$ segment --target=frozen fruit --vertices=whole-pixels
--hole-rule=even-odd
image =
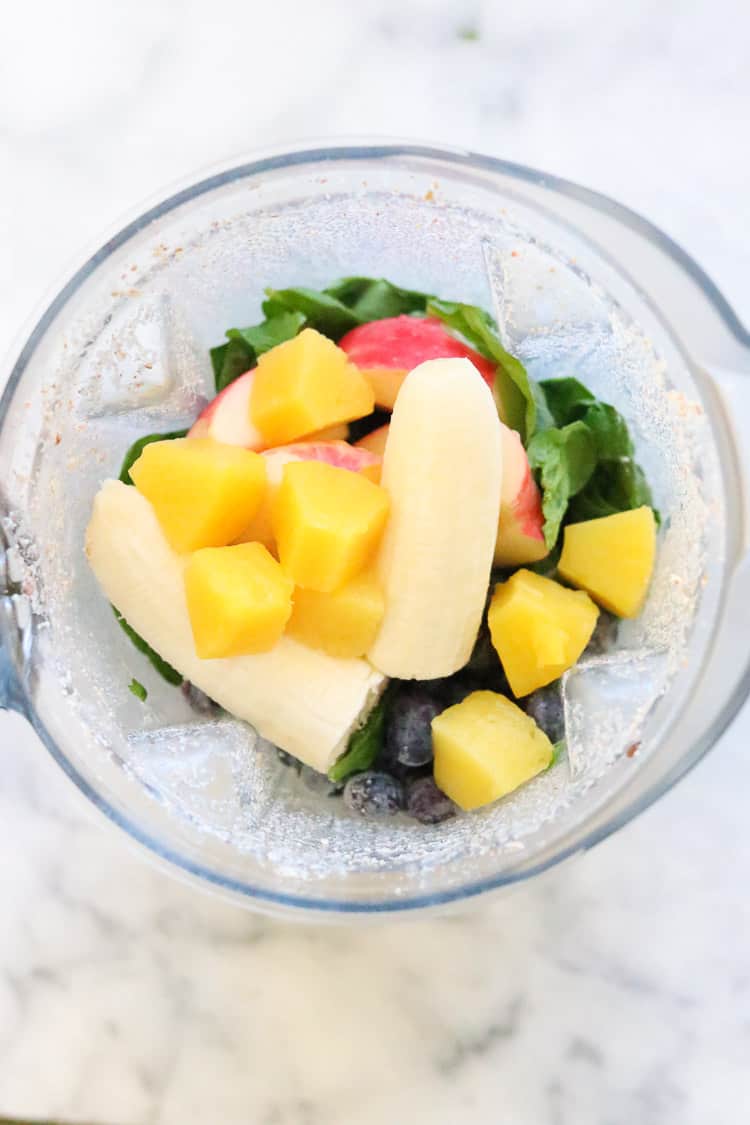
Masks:
[[[205,438],[200,439],[185,438],[152,443],[146,446],[138,459],[130,468],[130,475],[138,491],[151,503],[165,536],[175,551],[183,553],[206,547],[219,547],[231,543],[248,524],[260,506],[266,487],[266,464],[260,454]]]
[[[255,368],[239,377],[221,391],[204,409],[189,431],[188,437],[195,438],[210,437],[217,441],[256,451],[262,451],[268,444],[261,433],[251,422],[249,408],[250,396],[255,376]]]
[[[601,605],[620,617],[634,617],[639,613],[646,595],[654,567],[656,547],[656,524],[651,508],[644,507],[566,526],[558,571],[568,582],[587,591]]]
[[[373,643],[384,612],[384,599],[381,588],[370,572],[357,575],[334,592],[324,593],[299,587],[294,592],[292,616],[287,627],[288,634],[303,643],[338,657],[361,657]]]
[[[549,553],[543,535],[544,518],[542,510],[540,491],[533,477],[527,456],[518,433],[501,423],[503,458],[501,501],[494,560],[496,565],[506,567],[516,566],[541,560]]]
[[[405,679],[433,679],[458,671],[470,657],[483,613],[496,536],[502,472],[500,426],[492,395],[474,367],[465,359],[434,359],[409,373],[394,409],[380,483],[391,497],[392,511],[375,564],[386,596],[386,611],[378,636],[368,655],[372,663],[387,675]]]
[[[458,704],[444,711],[433,720],[434,775],[437,786],[462,809],[469,810],[484,806],[510,793],[549,766],[553,755],[551,742],[531,718],[504,696],[489,691],[480,691],[472,694]]]
[[[186,565],[184,578],[187,604],[197,655],[203,659],[237,656],[268,651],[277,643],[283,633],[291,612],[292,583],[284,574],[279,564],[262,545],[256,543],[205,549],[194,552]]]
[[[390,427],[389,425],[383,425],[367,434],[361,438],[355,443],[356,447],[364,449],[378,456],[382,459],[384,455]]]
[[[308,327],[292,339],[274,347],[259,358],[249,400],[250,420],[270,446],[291,442],[326,427],[365,416],[373,410],[374,400],[369,384],[343,351],[323,335]]]
[[[389,501],[386,491],[360,475],[316,461],[290,462],[284,466],[281,483],[273,500],[272,523],[281,564],[296,585],[325,593],[338,589],[366,567],[375,552],[388,517]]]
[[[536,690],[524,700],[524,708],[527,714],[531,716],[548,737],[553,744],[562,740],[565,735],[565,725],[563,699],[559,683],[553,683]]]
[[[585,593],[571,590],[550,579],[524,569],[514,573],[507,581],[496,586],[488,612],[488,622],[493,644],[499,656],[512,691],[518,698],[557,679],[580,658],[593,632],[598,616],[598,608]]]
[[[262,542],[268,549],[275,550],[275,543],[272,525],[272,514],[273,500],[282,478],[284,465],[294,461],[315,460],[358,473],[377,484],[380,478],[381,458],[365,449],[360,449],[340,440],[322,441],[309,440],[278,447],[264,451],[263,455],[266,466],[267,488],[260,506],[249,524],[238,538],[238,542]]]
[[[457,806],[447,795],[440,790],[431,776],[415,778],[407,784],[406,795],[406,810],[411,817],[424,824],[437,824],[456,816]]]
[[[355,327],[341,339],[339,345],[363,373],[372,387],[377,405],[391,410],[407,373],[426,360],[452,357],[469,359],[491,388],[495,377],[495,366],[478,352],[450,334],[437,318],[403,315],[379,320]]]
[[[404,807],[404,793],[402,783],[390,774],[375,770],[369,770],[351,777],[344,786],[343,797],[345,804],[351,809],[365,816],[393,815]]]
[[[410,768],[420,767],[429,763],[433,756],[431,722],[443,707],[427,690],[417,685],[404,685],[394,694],[389,707],[386,723],[386,753],[389,760]]]

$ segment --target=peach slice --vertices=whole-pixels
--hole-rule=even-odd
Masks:
[[[426,360],[455,357],[469,359],[492,389],[495,377],[495,367],[492,362],[448,332],[438,318],[401,315],[368,323],[350,330],[339,342],[339,347],[347,353],[350,359],[363,373],[372,387],[377,406],[392,409],[401,386],[408,372]]]
[[[304,441],[264,451],[263,456],[266,466],[267,489],[263,500],[252,521],[236,542],[260,542],[269,549],[274,550],[274,538],[271,522],[271,508],[274,495],[281,482],[284,465],[294,461],[316,460],[361,474],[375,483],[379,483],[382,458],[369,450],[340,441]]]
[[[501,503],[494,560],[496,566],[517,566],[541,560],[549,554],[543,535],[544,520],[540,493],[532,474],[527,456],[518,433],[501,423],[503,463]]]
[[[189,438],[208,437],[225,444],[235,445],[258,452],[264,450],[268,444],[251,422],[249,404],[251,392],[255,376],[255,368],[239,377],[215,397],[204,409],[188,433]]]
[[[204,409],[188,433],[189,438],[210,437],[225,444],[237,445],[258,452],[265,450],[268,444],[250,420],[249,401],[256,369],[251,369],[238,378],[215,397]],[[348,435],[348,427],[344,422],[312,434],[308,441],[345,441]]]

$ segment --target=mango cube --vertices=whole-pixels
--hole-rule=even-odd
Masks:
[[[476,691],[457,704],[440,713],[432,722],[435,782],[463,810],[477,809],[507,795],[549,766],[553,756],[552,744],[533,719],[506,697],[490,691]]]
[[[364,655],[374,641],[384,613],[385,603],[382,591],[372,575],[367,573],[359,575],[332,593],[325,593],[297,588],[294,594],[292,615],[287,629],[288,634],[310,647],[319,649],[334,657],[352,658]]]
[[[651,507],[644,507],[567,526],[564,531],[563,548],[558,568],[560,574],[570,583],[587,591],[600,605],[621,617],[636,617],[643,604],[653,572],[656,550],[656,525]]]
[[[289,462],[284,467],[281,483],[272,501],[272,521],[280,562],[285,572],[297,586],[325,593],[336,590],[364,569],[371,560],[382,534],[389,509],[389,499],[386,491],[358,474],[317,461]]]
[[[514,573],[507,581],[496,586],[488,611],[488,621],[492,642],[499,656],[510,686],[516,697],[521,697],[555,680],[576,663],[589,641],[597,621],[599,610],[585,593],[568,589],[550,579],[524,569]]]
[[[283,573],[279,564],[262,545],[255,543],[198,550],[189,558],[184,573],[185,591],[197,655],[204,660],[264,652],[272,648],[281,637],[291,613],[293,584]]]
[[[205,547],[219,547],[231,543],[247,526],[260,505],[266,486],[265,462],[260,455],[236,446],[226,445],[207,438],[164,440],[147,445],[129,472],[136,488],[152,505],[166,538],[177,553],[185,553]]]
[[[259,358],[250,398],[250,414],[253,425],[259,430],[270,445],[280,445],[328,427],[362,417],[372,412],[374,405],[373,392],[367,380],[348,359],[347,355],[330,340],[313,329],[304,329],[299,335],[271,349]]]

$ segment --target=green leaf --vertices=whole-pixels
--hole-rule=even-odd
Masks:
[[[347,750],[334,764],[329,770],[328,776],[331,781],[337,782],[342,781],[352,774],[368,769],[374,762],[383,747],[385,734],[385,723],[387,712],[387,690],[371,712],[363,725],[351,735]]]
[[[581,419],[590,431],[595,443],[597,457],[599,461],[615,461],[632,456],[634,449],[625,420],[614,407],[602,402],[596,401],[585,410]]]
[[[504,422],[519,432],[525,445],[536,430],[537,402],[527,373],[523,364],[502,347],[493,318],[484,310],[476,306],[430,298],[427,303],[427,314],[436,316],[448,327],[462,336],[485,357],[493,361],[497,366],[495,393]]]
[[[653,508],[652,494],[644,473],[636,462],[628,458],[620,461],[601,461],[586,487],[572,501],[569,511],[569,521],[576,522],[603,517],[646,505]],[[657,523],[659,518],[656,511]]]
[[[147,689],[137,680],[134,677],[129,684],[129,691],[144,703],[148,696]]]
[[[239,377],[255,365],[255,354],[252,348],[244,339],[235,337],[224,344],[211,350],[211,358],[217,394],[222,391]]]
[[[552,745],[552,756],[547,769],[553,768],[564,756],[566,752],[566,743],[565,739],[562,739]]]
[[[309,326],[336,341],[348,331],[365,321],[341,301],[325,292],[303,287],[280,290],[266,289],[267,299],[263,304],[263,311],[269,319],[285,312],[301,313]]]
[[[130,474],[130,469],[140,456],[144,448],[149,444],[155,442],[178,439],[186,436],[188,430],[180,430],[171,432],[150,434],[138,439],[132,444],[126,453],[123,461],[119,476],[120,481],[127,485],[134,485]]]
[[[582,415],[589,405],[597,401],[594,395],[582,384],[575,378],[569,377],[558,379],[542,380],[539,385],[543,393],[549,410],[554,420],[554,425],[561,427],[580,419]]]
[[[305,323],[305,316],[300,312],[282,312],[265,320],[258,325],[241,329],[235,328],[229,329],[226,333],[228,340],[241,340],[249,347],[253,354],[253,362],[257,361],[258,357],[279,344],[283,343],[297,335],[299,331]]]
[[[113,612],[120,626],[136,648],[147,657],[157,672],[169,683],[176,686],[182,683],[183,677],[154,650],[148,644],[128,623],[117,609],[112,605]]]
[[[545,520],[544,531],[545,541],[550,550],[554,547],[571,498],[584,488],[596,468],[595,444],[588,426],[579,421],[559,429],[550,429],[534,435],[528,447],[530,465],[539,472],[543,494],[542,507]]]
[[[364,277],[349,277],[340,280],[324,290],[327,295],[340,301],[359,317],[362,323],[408,314],[425,312],[429,296],[424,293],[402,288],[384,279],[372,279]]]

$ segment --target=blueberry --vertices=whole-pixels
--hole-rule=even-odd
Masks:
[[[407,788],[406,803],[407,813],[422,824],[437,824],[456,815],[457,807],[451,799],[439,789],[432,776],[419,778],[411,782]]]
[[[565,728],[563,702],[559,681],[539,689],[527,697],[524,703],[525,710],[536,722],[553,744],[565,738]]]
[[[195,686],[192,682],[185,680],[180,687],[184,698],[197,713],[205,715],[217,715],[222,710],[219,704],[215,703],[210,697]]]
[[[343,798],[346,805],[351,809],[365,816],[393,815],[404,807],[404,795],[402,783],[390,774],[381,771],[369,770],[350,777],[344,787]]]
[[[414,768],[426,765],[431,762],[433,757],[431,724],[432,720],[443,708],[429,692],[419,685],[404,685],[391,701],[386,722],[385,760],[397,763],[408,768]]]
[[[619,623],[618,619],[607,611],[601,610],[598,620],[585,652],[589,656],[601,655],[613,647],[616,641]]]

